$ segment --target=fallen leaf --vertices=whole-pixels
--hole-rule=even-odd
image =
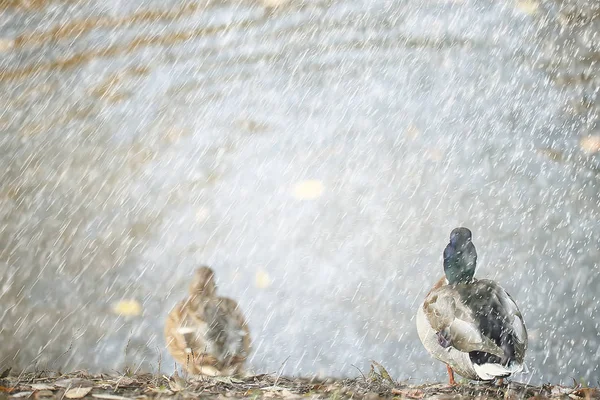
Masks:
[[[376,372],[373,364],[370,365],[370,370],[368,374],[368,377],[370,381],[375,382],[380,380],[381,378]]]
[[[180,391],[185,389],[188,385],[188,384],[184,378],[182,378],[176,370],[172,376],[171,377],[166,379],[170,382],[169,383],[170,389],[176,392],[176,391]]]
[[[580,146],[581,150],[588,154],[592,154],[600,152],[600,135],[590,135],[580,139]]]
[[[10,39],[6,38],[0,38],[0,52],[3,52],[12,49],[14,46],[14,41]]]
[[[286,389],[285,389],[278,393],[284,398],[301,398],[302,396],[298,394],[295,394]]]
[[[539,7],[539,3],[535,1],[527,0],[519,0],[516,4],[516,8],[522,12],[529,15],[532,15],[536,13]]]
[[[413,389],[415,390],[410,390],[406,392],[405,391],[405,396],[410,398],[417,399],[421,399],[424,397],[424,393],[423,391],[418,389]]]
[[[560,386],[553,386],[551,390],[551,395],[554,396],[568,395],[571,391],[573,389]]]
[[[260,269],[259,269],[256,274],[255,281],[256,287],[260,289],[265,289],[269,287],[272,283],[271,279],[267,271]]]
[[[187,130],[176,127],[171,127],[170,129],[166,131],[165,135],[162,138],[170,144],[171,144],[175,143],[184,137],[188,136],[190,134]]]
[[[7,378],[10,373],[12,369],[12,367],[8,367],[0,373],[0,379]]]
[[[201,375],[212,376],[212,377],[216,376],[221,375],[220,371],[212,366],[208,365],[201,365],[203,366],[199,366],[199,371],[197,372]]]
[[[573,394],[579,397],[583,397],[587,399],[598,396],[598,389],[596,388],[583,388],[576,390],[571,394]]]
[[[170,396],[174,394],[174,392],[164,386],[159,386],[161,387],[148,387],[146,390],[153,393],[162,394]]]
[[[537,152],[547,157],[553,161],[554,161],[558,162],[563,161],[564,157],[562,152],[549,148],[540,148]]]
[[[24,391],[26,392],[22,392],[16,393],[11,395],[11,397],[21,398],[24,397],[28,397],[34,392],[30,391]]]
[[[364,400],[377,400],[381,398],[381,397],[378,393],[374,392],[369,392],[364,395]]]
[[[290,392],[288,389],[282,387],[276,386],[270,386],[268,387],[264,387],[259,390],[264,391],[263,396],[267,398],[275,397],[292,398],[299,398],[303,396]]]
[[[2,386],[0,386],[0,392],[11,393],[16,390],[15,389],[15,388],[8,387]]]
[[[286,5],[289,1],[290,0],[262,0],[263,6],[269,8],[277,8]]]
[[[210,216],[210,209],[209,209],[205,207],[201,207],[196,211],[196,215],[195,216],[197,221],[199,222],[203,222],[207,220]]]
[[[34,384],[32,384],[28,385],[33,389],[36,390],[55,390],[55,386],[42,383],[38,383]]]
[[[405,134],[409,139],[413,140],[417,138],[420,134],[420,132],[418,128],[413,124],[410,124],[405,133]]]
[[[76,388],[72,388],[66,391],[65,396],[66,397],[70,399],[79,399],[84,397],[93,389],[90,387],[78,387]]]
[[[228,376],[216,376],[212,378],[214,380],[232,385],[235,383],[243,383],[244,381]]]
[[[50,390],[40,390],[34,392],[34,399],[38,400],[43,399],[54,398],[54,393]]]
[[[322,182],[318,180],[307,180],[297,183],[294,187],[293,194],[296,199],[303,200],[313,200],[319,198],[323,194],[324,190],[324,186]]]
[[[265,391],[281,391],[286,389],[286,388],[279,386],[268,386],[260,388],[260,390]]]
[[[394,381],[389,374],[385,368],[379,363],[373,360],[370,361],[377,367],[377,368],[381,377],[388,381],[392,383],[394,383]]]
[[[134,300],[122,300],[117,303],[113,305],[113,312],[120,315],[127,316],[137,316],[141,315],[142,311],[142,306],[138,301]]]
[[[425,157],[432,161],[440,161],[444,158],[444,153],[441,149],[437,148],[430,148],[425,151]]]
[[[70,388],[89,387],[93,387],[94,383],[91,381],[85,379],[77,378],[73,378],[69,379],[65,379],[59,380],[54,382],[54,385],[57,386],[65,388]]]
[[[185,383],[180,381],[181,380],[170,380],[169,383],[169,389],[174,392],[178,392],[184,390],[186,387]]]
[[[251,133],[260,133],[264,132],[268,130],[268,126],[267,124],[252,120],[241,120],[237,122],[237,125],[241,128]],[[283,1],[281,0],[269,0],[272,1]]]
[[[424,397],[424,393],[422,390],[418,389],[405,389],[403,390],[401,389],[394,388],[390,391],[395,395],[399,395],[403,397],[413,398],[416,399],[420,399]]]
[[[118,387],[122,387],[129,386],[133,384],[134,384],[134,380],[132,378],[124,376],[122,376],[118,378],[118,379],[115,383]]]
[[[116,395],[106,394],[92,394],[92,397],[105,400],[133,400],[130,398]]]

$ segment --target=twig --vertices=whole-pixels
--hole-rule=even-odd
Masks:
[[[194,350],[190,348],[191,352],[192,353],[188,353],[186,357],[186,365],[182,374],[186,380],[187,380],[189,376],[188,373],[190,365],[190,357],[191,357],[193,361],[194,356]],[[203,381],[203,378],[200,379]]]
[[[162,352],[161,352],[159,347],[157,346],[156,345],[156,349],[158,353],[158,361],[157,372],[155,377],[155,381],[154,385],[157,386],[158,386],[159,380],[160,380],[162,364]]]
[[[277,386],[278,381],[288,360],[289,360],[290,356],[288,356],[284,361],[280,367],[279,371],[278,372],[275,380],[273,386]]]
[[[54,365],[60,358],[69,353],[72,349],[73,343],[73,339],[71,339],[68,349],[64,352],[59,355],[50,365],[50,368],[48,369],[52,370]]]
[[[366,383],[367,379],[366,377],[358,367],[352,364],[349,364],[353,367],[358,370],[358,371],[362,376]]]
[[[159,356],[158,361],[158,367],[157,376],[160,376],[161,372],[162,364],[162,353],[159,347],[157,345],[156,348]]]
[[[128,339],[125,347],[124,352],[125,360],[127,357],[128,350],[131,340],[131,333],[130,331],[130,335]]]

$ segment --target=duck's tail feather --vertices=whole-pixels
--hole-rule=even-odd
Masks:
[[[502,378],[507,377],[515,373],[519,372],[523,370],[523,365],[521,364],[513,363],[507,366],[504,366],[498,363],[485,363],[480,365],[473,363],[473,366],[478,376],[483,380],[492,380],[498,378]]]

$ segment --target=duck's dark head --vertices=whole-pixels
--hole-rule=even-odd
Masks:
[[[452,230],[449,243],[444,251],[444,271],[449,284],[462,283],[467,283],[472,281],[476,267],[477,256],[475,248],[472,242],[472,232],[467,228],[463,227],[459,227]]]

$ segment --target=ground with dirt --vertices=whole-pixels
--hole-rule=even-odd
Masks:
[[[189,398],[277,398],[292,399],[296,398],[360,399],[372,400],[380,398],[409,399],[448,399],[471,398],[508,399],[600,399],[599,389],[578,386],[568,387],[549,385],[533,386],[512,382],[499,386],[491,384],[463,383],[453,387],[443,384],[423,384],[405,383],[392,380],[383,367],[377,371],[373,368],[367,376],[351,379],[316,379],[283,377],[276,374],[266,374],[244,377],[187,377],[146,374],[105,374],[91,375],[85,372],[66,374],[48,371],[4,376],[0,381],[0,400],[24,399],[47,400],[55,399],[120,400],[156,398],[184,399]]]

